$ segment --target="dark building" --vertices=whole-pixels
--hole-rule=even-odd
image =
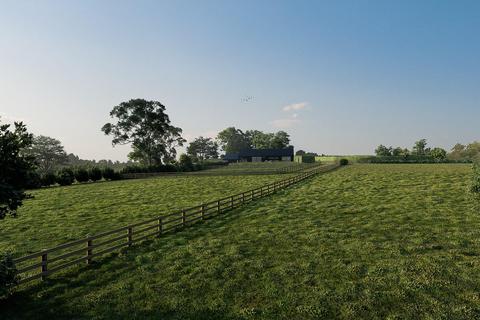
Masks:
[[[292,145],[288,147],[283,149],[249,149],[243,150],[237,153],[228,153],[222,158],[229,162],[252,162],[275,161],[293,161],[294,155],[294,149]]]

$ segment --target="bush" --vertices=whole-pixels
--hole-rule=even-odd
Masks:
[[[113,169],[109,167],[107,167],[103,169],[102,174],[105,180],[121,180],[122,178],[121,174]]]
[[[31,171],[26,174],[25,188],[28,189],[34,189],[39,188],[42,186],[40,174],[35,171]]]
[[[18,283],[17,270],[11,254],[7,252],[5,253],[0,253],[0,300],[5,298],[9,296],[12,292],[14,286]]]
[[[70,185],[75,181],[75,176],[73,170],[69,168],[64,168],[57,172],[57,181],[61,186],[65,186]]]
[[[181,154],[179,158],[179,167],[181,171],[186,171],[186,172],[194,170],[194,167],[192,159],[189,155],[185,154]]]
[[[86,182],[90,180],[89,174],[87,170],[83,168],[80,168],[75,171],[75,179],[79,182]]]
[[[89,179],[93,181],[94,182],[98,181],[102,179],[102,173],[101,169],[97,168],[98,167],[93,167],[88,171]]]
[[[473,165],[473,175],[472,179],[471,192],[476,194],[480,194],[480,164],[477,163]]]
[[[55,174],[53,173],[45,173],[41,178],[41,182],[42,186],[48,186],[53,185],[57,182],[57,178]]]
[[[341,160],[340,158],[339,164],[342,166],[348,165],[349,162],[348,159],[342,158]]]

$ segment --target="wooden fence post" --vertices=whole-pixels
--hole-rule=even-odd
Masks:
[[[232,195],[230,201],[231,199],[230,203],[231,201],[231,207],[233,210],[234,206],[234,198]]]
[[[44,248],[45,253],[44,251],[41,256],[41,280],[45,280],[47,276],[48,268],[48,255]]]
[[[127,240],[128,246],[131,246],[132,245],[133,233],[133,229],[132,227],[128,227],[127,232]]]
[[[246,203],[245,202],[245,192],[243,192],[242,195],[242,204]]]
[[[92,260],[91,255],[92,257],[92,240],[90,239],[88,240],[87,241],[87,258],[86,262],[87,264],[91,264]]]
[[[185,227],[186,223],[186,214],[185,210],[182,210],[182,227]]]
[[[158,221],[158,232],[160,236],[163,232],[163,222],[162,218],[159,218]]]
[[[217,203],[217,213],[220,214],[221,213],[221,209],[220,200],[218,200]]]
[[[205,204],[202,204],[201,207],[201,220],[204,220],[205,210]]]

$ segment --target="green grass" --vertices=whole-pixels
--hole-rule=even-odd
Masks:
[[[212,177],[162,177],[158,178],[82,184],[65,187],[57,187],[31,191],[33,199],[25,201],[24,206],[19,210],[17,218],[8,218],[0,222],[0,248],[13,251],[16,256],[55,246],[65,242],[82,238],[89,234],[91,235],[171,212],[177,209],[185,208],[241,192],[286,177],[270,175],[270,176]]]
[[[313,164],[304,163],[300,163],[284,161],[275,161],[273,162],[252,162],[232,163],[228,165],[213,169],[200,171],[190,173],[188,174],[198,175],[219,174],[223,175],[250,174],[268,174],[281,173],[285,170],[300,170],[309,168]]]
[[[294,187],[183,231],[144,243],[98,262],[91,267],[78,267],[50,279],[46,283],[30,286],[0,305],[0,319],[47,319],[51,318],[78,319],[397,319],[479,319],[480,312],[480,210],[468,192],[470,169],[468,165],[401,165],[354,165],[314,178]]]

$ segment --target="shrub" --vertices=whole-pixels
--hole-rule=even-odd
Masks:
[[[75,181],[75,176],[73,170],[69,168],[64,168],[57,172],[57,181],[61,186],[65,186],[70,185]]]
[[[121,180],[122,178],[121,174],[113,169],[109,167],[107,167],[103,169],[102,174],[105,180]]]
[[[181,154],[179,158],[179,166],[182,172],[183,171],[192,171],[194,168],[193,162],[191,157],[189,155],[185,154]]]
[[[35,171],[31,171],[26,174],[25,188],[28,189],[34,189],[39,188],[42,186],[40,174]]]
[[[57,178],[55,174],[53,173],[45,173],[41,178],[41,182],[42,186],[49,186],[54,184],[57,182]]]
[[[79,182],[86,182],[90,180],[89,174],[87,170],[83,168],[80,168],[75,171],[75,179]]]
[[[341,160],[340,158],[339,164],[342,166],[348,165],[348,161],[349,163],[348,159],[342,158]]]
[[[98,181],[102,179],[102,172],[99,168],[95,167],[93,167],[88,171],[89,179],[93,181],[93,182]]]
[[[13,288],[18,282],[17,271],[15,264],[12,257],[11,253],[6,252],[4,253],[0,253],[0,300],[5,298],[9,296],[12,292]]]
[[[471,188],[471,192],[476,194],[480,194],[480,164],[477,163],[473,165],[473,175]]]

